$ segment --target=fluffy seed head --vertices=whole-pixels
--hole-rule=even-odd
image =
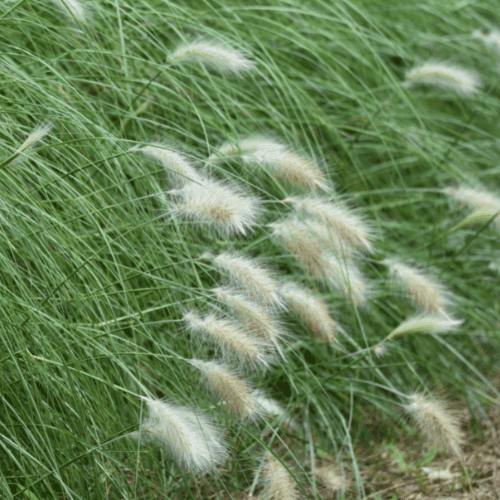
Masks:
[[[461,455],[461,447],[466,439],[460,427],[460,421],[456,412],[451,411],[444,402],[428,398],[422,394],[416,393],[408,397],[411,403],[405,407],[414,417],[421,431],[427,435],[431,444],[440,448],[444,448],[453,453],[459,456]]]
[[[475,210],[468,218],[469,219],[467,223],[484,222],[496,216],[494,222],[497,227],[500,227],[500,218],[496,215],[500,213],[500,197],[494,193],[483,189],[477,189],[462,186],[457,188],[448,188],[442,191],[447,195],[459,202],[466,205]],[[460,225],[466,225],[465,220]]]
[[[241,379],[225,365],[211,361],[207,362],[196,359],[192,359],[191,364],[200,370],[206,379],[208,386],[212,392],[223,400],[231,411],[242,418],[247,417],[255,417],[257,408],[251,390],[246,382]]]
[[[382,262],[389,268],[389,273],[392,279],[399,283],[414,300],[423,311],[432,314],[437,315],[440,311],[445,309],[450,303],[450,293],[440,284],[433,280],[420,270],[414,267],[402,264],[393,259],[387,259]]]
[[[442,313],[439,315],[434,315],[426,314],[407,319],[407,320],[400,324],[396,329],[392,331],[387,340],[391,339],[397,336],[407,335],[415,333],[446,333],[454,330],[463,323],[463,320],[455,320]]]
[[[153,143],[153,144],[143,147],[138,150],[162,164],[165,169],[167,176],[173,181],[180,185],[183,185],[191,181],[201,182],[200,178],[194,166],[192,166],[189,160],[184,154],[168,149],[167,146],[160,143]]]
[[[264,477],[266,488],[266,492],[268,500],[298,500],[299,496],[296,490],[295,482],[283,465],[273,456],[270,453],[267,457],[264,469]]]
[[[86,21],[87,15],[87,9],[82,3],[77,0],[53,0],[53,3],[59,7],[63,13],[69,17],[73,22],[76,18],[77,21],[82,22]]]
[[[327,184],[325,176],[317,164],[313,161],[298,155],[287,150],[283,151],[266,148],[262,148],[257,150],[253,153],[246,155],[243,160],[247,163],[256,163],[266,168],[276,176],[281,177],[294,184],[313,190],[319,188],[327,191],[330,189]]]
[[[315,470],[315,474],[324,484],[327,488],[333,491],[343,490],[348,488],[350,486],[350,482],[338,471],[337,467],[333,466],[328,466]]]
[[[240,325],[218,317],[212,314],[202,317],[193,312],[189,312],[184,318],[189,328],[193,331],[201,334],[214,342],[221,347],[224,351],[235,355],[242,360],[250,362],[252,364],[259,364],[267,367],[270,362],[270,355],[266,350],[267,344],[260,339],[247,333]]]
[[[308,221],[304,223],[295,217],[269,225],[273,230],[273,236],[277,236],[285,243],[287,247],[307,269],[310,273],[320,280],[327,281],[337,289],[342,290],[349,299],[357,306],[364,302],[367,288],[361,273],[351,262],[345,259],[345,248],[338,248],[338,241],[320,224],[314,221]],[[339,255],[335,255],[331,250],[332,246],[336,248]]]
[[[246,298],[245,295],[233,292],[231,289],[220,287],[212,290],[220,301],[227,305],[231,310],[232,313],[237,315],[240,321],[247,331],[273,344],[279,348],[278,344],[284,333],[273,318],[260,306],[254,302]]]
[[[242,287],[247,291],[249,295],[253,300],[257,300],[264,306],[282,306],[282,302],[278,292],[278,288],[277,281],[271,276],[270,272],[251,259],[235,253],[225,252],[212,258],[213,264],[223,271],[228,273],[231,284]],[[209,253],[205,257],[211,257]]]
[[[169,192],[180,199],[172,213],[214,228],[222,235],[227,237],[235,233],[240,233],[244,235],[257,223],[257,219],[261,212],[259,199],[253,196],[246,195],[238,186],[213,179],[203,179],[200,184],[192,182],[188,183],[181,189]]]
[[[18,155],[11,163],[11,164],[19,162],[24,158],[23,154],[31,148],[45,136],[51,129],[53,125],[51,122],[45,122],[34,129],[32,132],[20,147],[17,149],[16,154]]]
[[[144,398],[151,417],[142,423],[140,437],[149,439],[167,448],[173,458],[183,469],[195,472],[204,472],[209,469],[213,470],[216,466],[224,462],[228,456],[227,446],[224,440],[222,430],[218,427],[206,416],[187,407],[178,406],[166,401]],[[139,432],[130,435],[135,438],[139,438]]]
[[[299,429],[299,425],[293,417],[289,416],[286,411],[275,399],[268,398],[262,391],[258,390],[253,393],[255,402],[258,408],[264,413],[272,417],[276,417],[286,426],[296,431],[300,430]]]
[[[480,31],[476,31],[473,33],[473,37],[478,39],[482,41],[483,43],[494,51],[500,54],[500,31],[496,30],[492,30],[488,35]]]
[[[406,74],[406,79],[407,85],[423,84],[437,87],[448,90],[451,90],[464,95],[472,95],[478,91],[482,84],[481,80],[478,74],[472,71],[463,69],[446,63],[438,62],[430,62],[419,66],[415,67]]]
[[[251,70],[255,67],[255,63],[244,56],[242,52],[227,45],[219,42],[207,41],[200,40],[196,42],[179,45],[169,57],[169,63],[173,64],[186,63],[197,63],[222,73],[227,73],[240,74]]]
[[[370,240],[373,238],[371,229],[367,226],[362,217],[361,217],[348,208],[339,204],[332,203],[327,200],[319,198],[303,197],[290,197],[282,201],[292,203],[299,210],[304,212],[323,221],[338,238],[340,240],[352,245],[357,248],[372,252],[373,248]]]
[[[301,319],[314,334],[321,340],[328,342],[336,341],[338,333],[343,331],[340,327],[331,317],[327,305],[320,297],[316,295],[310,290],[305,290],[295,285],[287,284],[281,287],[280,292],[288,303],[291,310],[297,312]]]
[[[253,154],[259,151],[265,151],[269,155],[281,153],[286,149],[282,143],[269,137],[258,135],[253,135],[235,142],[226,142],[219,146],[217,153],[210,156],[209,160],[225,157],[238,156],[242,155],[245,157]]]
[[[377,358],[378,358],[382,357],[386,355],[388,350],[387,346],[383,343],[379,344],[378,344],[372,347],[372,350]]]

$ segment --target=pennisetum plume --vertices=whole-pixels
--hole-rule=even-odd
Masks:
[[[24,142],[17,150],[14,154],[12,159],[9,164],[20,162],[24,157],[24,153],[30,149],[46,135],[51,129],[53,125],[51,122],[46,122],[36,127]]]
[[[209,159],[209,161],[221,158],[239,156],[243,156],[244,158],[257,152],[258,151],[264,151],[269,155],[280,153],[285,151],[286,147],[281,142],[269,137],[261,135],[254,135],[234,142],[226,142],[219,146],[216,153],[212,154]]]
[[[403,264],[394,259],[385,259],[382,263],[388,266],[391,278],[400,284],[424,312],[436,315],[450,304],[450,293],[439,283],[432,279],[422,271],[415,267]]]
[[[482,189],[478,189],[462,186],[457,188],[446,188],[443,192],[455,200],[472,208],[475,211],[467,217],[460,225],[461,226],[473,223],[484,222],[495,217],[494,224],[500,228],[500,217],[497,216],[500,212],[500,197],[495,193]]]
[[[192,359],[191,364],[200,370],[206,379],[207,384],[211,392],[221,398],[226,404],[230,411],[236,414],[242,418],[247,417],[251,418],[257,416],[257,407],[251,390],[247,383],[240,378],[225,365],[212,361],[207,362],[196,359]]]
[[[345,476],[341,474],[336,466],[327,466],[315,470],[314,473],[317,478],[321,480],[324,485],[330,490],[335,491],[347,489],[350,485],[350,483]]]
[[[64,14],[68,16],[72,20],[76,20],[80,22],[84,22],[87,17],[87,9],[81,1],[75,0],[52,0],[54,4],[58,6]]]
[[[431,444],[440,448],[444,448],[458,456],[462,454],[461,448],[465,440],[464,434],[460,427],[460,421],[456,412],[450,410],[444,402],[429,398],[422,394],[416,393],[409,396],[410,404],[405,407],[414,417],[421,431],[427,435]]]
[[[134,148],[131,151],[137,150],[159,162],[165,169],[165,171],[170,180],[182,185],[183,185],[191,181],[200,182],[200,178],[195,168],[188,159],[186,155],[170,149],[167,145],[159,143],[154,143],[138,149]]]
[[[175,205],[171,213],[200,223],[208,227],[213,227],[220,235],[228,237],[235,233],[240,233],[244,235],[257,223],[257,219],[261,212],[260,201],[257,197],[246,195],[239,186],[213,179],[203,179],[198,183],[190,182],[180,189],[169,191],[169,194],[180,199]]]
[[[267,349],[268,345],[259,338],[247,333],[240,325],[214,315],[210,314],[203,317],[194,312],[189,312],[184,318],[189,329],[204,336],[222,348],[225,353],[232,353],[242,360],[247,361],[252,364],[262,365],[266,367],[271,363],[272,358]]]
[[[402,323],[394,330],[390,334],[387,339],[388,340],[397,336],[401,336],[416,333],[447,333],[454,330],[463,323],[463,320],[454,320],[444,313],[442,312],[438,315],[425,314],[413,317],[408,319]]]
[[[245,297],[245,295],[237,293],[225,287],[220,287],[212,290],[219,300],[228,306],[231,310],[231,312],[237,315],[242,324],[248,332],[257,336],[271,343],[280,351],[279,342],[284,335],[284,331],[270,315],[259,305]]]
[[[222,73],[232,73],[237,75],[254,69],[255,63],[249,59],[239,50],[235,49],[224,43],[205,40],[199,40],[194,42],[180,45],[173,51],[168,60],[169,64],[197,63]]]
[[[256,261],[240,254],[228,252],[224,252],[214,256],[209,253],[203,254],[203,258],[211,259],[214,265],[222,271],[228,274],[231,285],[242,287],[246,290],[251,298],[258,301],[264,306],[277,306],[282,307],[282,302],[278,292],[278,284],[269,271]]]
[[[224,462],[228,456],[227,446],[224,440],[223,431],[206,416],[187,407],[178,406],[167,401],[144,398],[151,417],[143,422],[139,432],[131,433],[130,437],[150,440],[165,447],[170,453],[174,460],[184,469],[197,473],[214,470],[216,466]]]
[[[281,287],[280,292],[287,302],[291,310],[297,312],[301,319],[314,334],[321,340],[328,342],[336,341],[339,333],[343,333],[342,328],[331,318],[328,307],[324,301],[310,290],[306,290],[292,284],[286,284]]]
[[[500,54],[500,30],[492,30],[488,35],[480,31],[476,31],[473,33],[473,37],[478,39],[482,41],[486,45],[499,54]]]
[[[418,84],[428,85],[454,91],[460,94],[471,96],[476,93],[482,85],[481,80],[478,74],[472,71],[463,69],[457,66],[442,62],[429,62],[415,67],[406,74],[406,84],[410,86]]]
[[[361,216],[345,206],[338,203],[333,203],[325,199],[320,198],[302,197],[290,197],[282,201],[286,203],[291,203],[300,211],[317,218],[325,223],[334,234],[342,241],[369,252],[374,251],[371,242],[373,238],[372,231]]]
[[[288,413],[278,402],[271,398],[268,398],[261,390],[256,390],[253,395],[257,406],[262,412],[272,417],[277,417],[280,423],[296,431],[300,430],[299,429],[299,425],[294,418],[288,415]]]
[[[298,500],[299,497],[296,488],[294,480],[287,470],[273,455],[269,454],[266,459],[264,470],[265,491],[269,500]]]
[[[314,221],[300,221],[297,217],[292,217],[279,222],[268,225],[273,229],[273,236],[279,237],[285,244],[289,251],[293,253],[312,275],[321,280],[327,281],[335,288],[343,291],[348,298],[357,306],[364,302],[367,288],[361,273],[345,255],[345,248],[338,248],[337,243],[325,229]],[[336,255],[329,250],[332,245],[337,247],[337,251],[342,255]]]

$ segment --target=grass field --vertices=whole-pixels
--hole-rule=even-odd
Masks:
[[[78,12],[73,1],[13,1],[1,4],[0,126],[1,340],[0,492],[4,499],[223,499],[270,498],[263,488],[263,459],[268,451],[285,465],[300,498],[401,498],[393,490],[389,496],[376,496],[362,473],[356,450],[376,439],[398,449],[401,434],[419,445],[430,462],[436,452],[405,409],[410,394],[423,392],[468,408],[475,433],[500,395],[492,381],[499,358],[499,234],[494,213],[478,218],[479,223],[461,225],[472,209],[452,201],[442,190],[465,185],[498,193],[500,166],[500,46],[486,45],[473,31],[491,32],[500,20],[492,2],[481,0],[374,1],[222,0],[96,0]],[[226,278],[204,253],[238,252],[267,266],[281,283],[296,283],[319,294],[345,332],[330,344],[316,338],[302,317],[284,310],[275,313],[289,335],[269,369],[245,363],[238,368],[240,376],[278,402],[296,421],[295,429],[270,416],[254,422],[231,413],[206,389],[190,359],[218,360],[222,352],[186,328],[186,312],[203,314],[224,309],[212,289],[226,284]],[[332,191],[314,193],[357,209],[373,233],[371,254],[361,252],[354,258],[366,281],[366,300],[360,305],[330,283],[316,279],[268,226],[295,212],[287,197],[312,193],[238,156],[206,162],[223,143],[258,134],[278,140],[297,154],[316,161]],[[235,184],[261,202],[256,224],[243,235],[228,233],[195,218],[184,219],[175,194],[176,181],[160,162],[138,150],[154,142],[184,154],[198,172]],[[214,472],[202,474],[180,467],[164,447],[135,436],[149,411],[141,396],[200,410],[224,430],[229,456]],[[451,332],[398,334],[385,343],[388,352],[379,358],[373,348],[420,308],[390,279],[384,260],[392,257],[430,273],[454,295],[448,314],[464,322]],[[239,49],[255,66],[237,76],[198,64],[168,62],[176,46],[201,38]],[[430,61],[445,62],[479,73],[483,86],[470,96],[429,85],[409,85],[404,76],[412,67]],[[327,495],[313,470],[333,459],[351,486]],[[35,145],[18,153],[27,136],[48,122],[53,126]]]

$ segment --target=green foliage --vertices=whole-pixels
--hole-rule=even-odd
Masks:
[[[500,165],[498,57],[470,35],[477,28],[489,29],[496,14],[491,3],[446,1],[399,2],[298,0],[237,2],[233,0],[99,0],[92,3],[88,22],[72,21],[53,2],[4,2],[1,23],[0,107],[2,111],[0,173],[1,345],[0,490],[3,498],[141,498],[236,498],[251,486],[263,452],[278,446],[310,498],[319,498],[308,475],[316,449],[343,460],[357,482],[356,497],[365,495],[355,456],[355,445],[372,437],[367,414],[381,421],[389,438],[395,436],[390,427],[405,426],[399,394],[427,388],[455,399],[464,398],[474,410],[499,395],[484,373],[498,360],[498,272],[489,266],[498,259],[498,229],[472,226],[451,232],[467,213],[451,210],[440,189],[473,180],[496,190]],[[280,201],[296,190],[267,173],[233,160],[209,167],[216,176],[237,182],[265,200],[266,212],[252,236],[224,241],[197,224],[172,219],[160,194],[171,188],[162,167],[152,159],[129,151],[134,146],[161,140],[186,153],[202,170],[206,159],[224,141],[255,133],[273,134],[295,149],[316,157],[336,191],[335,197],[360,208],[379,233],[375,254],[361,264],[373,288],[367,307],[358,309],[347,303],[342,294],[319,284],[271,239],[268,224],[292,210]],[[209,360],[215,352],[191,339],[181,320],[186,310],[208,311],[215,301],[208,291],[221,283],[221,276],[200,256],[206,251],[236,250],[265,259],[284,281],[293,280],[319,292],[346,330],[342,351],[319,342],[296,317],[282,315],[293,335],[284,350],[288,362],[251,374],[255,383],[299,418],[305,431],[285,433],[274,420],[253,426],[220,411],[186,360],[194,356]],[[145,409],[137,395],[163,398],[202,409],[227,428],[233,456],[219,475],[199,478],[179,470],[161,449],[121,437],[137,429]],[[457,333],[447,336],[415,335],[394,340],[386,357],[377,359],[369,348],[381,341],[414,310],[388,282],[382,259],[393,256],[439,270],[439,277],[457,297],[456,316],[466,321]],[[167,66],[168,53],[180,42],[200,35],[220,39],[247,52],[257,63],[257,70],[239,77],[225,76],[196,65]],[[486,83],[483,91],[472,99],[428,88],[406,89],[401,85],[406,70],[428,59],[449,60],[479,72]],[[50,133],[18,162],[10,163],[17,149],[36,126],[48,119],[55,123]]]

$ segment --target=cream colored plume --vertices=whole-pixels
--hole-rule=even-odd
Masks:
[[[426,314],[410,318],[403,322],[394,330],[390,334],[387,339],[388,340],[398,336],[402,336],[417,333],[447,333],[456,329],[463,323],[463,320],[454,320],[444,313],[443,312],[438,315],[434,315]]]
[[[266,500],[298,500],[299,498],[294,480],[287,470],[273,455],[269,454],[266,459],[264,470],[265,491],[267,495]]]
[[[17,150],[13,155],[18,155],[8,164],[12,164],[20,162],[25,158],[25,153],[30,149],[46,135],[51,129],[53,125],[51,122],[45,122],[34,129],[28,137],[23,143]]]

